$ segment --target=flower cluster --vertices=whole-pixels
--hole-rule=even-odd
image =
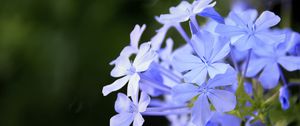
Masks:
[[[142,126],[144,122],[143,116],[163,116],[167,118],[172,126],[210,126],[215,125],[230,126],[241,125],[242,120],[247,125],[252,125],[254,119],[260,123],[265,123],[264,118],[260,118],[262,114],[261,108],[267,106],[279,95],[279,100],[274,100],[281,103],[283,111],[289,108],[289,93],[288,88],[290,84],[284,76],[283,72],[300,70],[300,57],[298,48],[300,41],[300,34],[289,29],[276,29],[272,27],[276,25],[281,21],[279,16],[269,11],[263,11],[260,15],[256,9],[237,7],[232,10],[225,19],[214,9],[216,3],[212,0],[196,0],[192,3],[183,0],[178,6],[170,7],[170,13],[161,15],[156,17],[157,21],[163,25],[149,42],[139,44],[140,39],[147,25],[136,25],[130,35],[130,44],[123,49],[118,57],[109,64],[114,65],[111,76],[119,79],[111,84],[104,86],[102,92],[104,96],[119,90],[127,84],[127,94],[118,93],[117,99],[115,103],[115,109],[118,114],[112,117],[110,121],[110,126],[128,126],[132,124],[135,126]],[[173,41],[170,37],[166,37],[166,33],[173,26],[180,34],[187,43],[173,50]],[[200,26],[196,18],[198,16],[201,18],[208,18],[206,24]],[[191,33],[187,33],[182,27],[182,23],[189,23]],[[256,90],[275,93],[268,97]],[[262,99],[266,102],[256,102],[257,99]]]

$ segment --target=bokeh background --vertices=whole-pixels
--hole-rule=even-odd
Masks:
[[[114,101],[117,97],[115,92],[104,98],[101,92],[103,86],[111,83],[115,80],[109,74],[112,67],[108,63],[119,55],[120,50],[129,43],[129,35],[135,24],[148,24],[142,40],[147,42],[161,25],[156,22],[154,17],[162,13],[167,13],[169,7],[179,4],[180,0],[0,0],[0,126],[108,126],[110,117],[114,115]],[[297,9],[299,5],[299,0],[256,0],[250,2],[254,7],[260,10],[268,9],[273,11],[283,17],[281,27],[291,26],[294,30],[299,32],[300,27],[299,12]],[[233,0],[217,0],[216,10],[221,13],[225,17]],[[152,118],[146,117],[146,125],[166,125],[167,121],[163,118],[156,117]],[[179,35],[175,30],[171,30],[168,34],[174,36],[175,42],[182,40]]]

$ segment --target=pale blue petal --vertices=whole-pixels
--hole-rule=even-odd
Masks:
[[[203,57],[207,59],[207,60],[210,59],[214,44],[215,40],[214,36],[210,32],[204,31],[202,31],[192,36],[192,40],[191,43],[195,52],[197,53],[198,57],[204,58]]]
[[[148,69],[150,65],[157,56],[156,52],[155,51],[151,49],[151,44],[149,43],[143,43],[141,46],[139,51],[133,63],[133,65],[135,68],[137,72],[142,72]]]
[[[162,44],[167,32],[169,27],[165,25],[163,27],[159,29],[154,37],[152,37],[150,43],[151,41],[151,45],[154,50],[158,50],[160,49]]]
[[[106,96],[110,93],[114,91],[116,91],[122,88],[128,81],[129,80],[129,76],[124,76],[126,77],[123,77],[119,79],[116,80],[116,81],[109,85],[104,86],[102,90],[103,95]]]
[[[230,70],[229,68],[225,74],[221,74],[217,75],[212,79],[208,80],[207,85],[207,86],[211,88],[223,86],[234,85],[232,84],[237,83],[237,72],[234,71],[232,67]]]
[[[218,12],[217,13],[215,9],[211,7],[212,8],[207,8],[203,10],[203,11],[198,14],[199,15],[204,17],[208,17],[218,22],[219,23],[225,24],[224,23],[224,19]]]
[[[207,69],[205,65],[202,65],[198,67],[194,69],[193,69],[185,74],[184,77],[185,82],[196,83],[199,85],[200,85],[205,82],[207,75]]]
[[[291,71],[300,70],[300,57],[294,56],[284,56],[279,58],[278,59],[278,63],[286,69],[286,70]]]
[[[213,63],[218,61],[222,59],[227,56],[230,51],[229,40],[225,38],[220,37],[217,42],[215,42],[212,55],[210,61]]]
[[[112,77],[119,77],[123,76],[127,74],[129,69],[130,69],[131,65],[130,61],[128,57],[119,56],[115,62],[115,66],[111,72],[112,73],[110,73]]]
[[[259,80],[264,88],[267,89],[271,89],[273,88],[278,84],[280,75],[279,71],[279,67],[277,63],[271,63],[273,64],[269,64],[266,66],[265,67],[259,78]]]
[[[131,43],[130,43],[132,47],[136,48],[137,49],[138,47],[138,43],[142,34],[144,31],[146,27],[146,26],[144,23],[141,28],[139,25],[135,25],[134,29],[133,30],[130,34],[130,39]]]
[[[150,102],[151,99],[150,98],[145,92],[141,92],[141,94],[138,105],[139,112],[144,112],[145,111],[147,107]]]
[[[218,24],[215,29],[215,32],[218,33],[223,36],[229,37],[242,35],[246,34],[246,31],[243,29],[239,27],[235,26],[228,25],[222,24]]]
[[[276,15],[272,12],[268,11],[264,11],[257,19],[255,23],[256,27],[256,29],[257,31],[269,28],[279,23],[280,21],[280,17]]]
[[[172,60],[172,64],[175,69],[176,70],[180,72],[182,72],[193,69],[197,67],[199,67],[199,63],[201,67],[202,62],[201,61],[198,57],[191,54],[189,54],[177,53],[173,58]]]
[[[252,48],[257,46],[257,41],[255,40],[258,40],[253,37],[255,36],[244,35],[246,36],[244,36],[239,39],[234,43],[232,43],[236,48],[236,49],[241,51],[245,51]]]
[[[143,72],[147,70],[151,64],[157,57],[157,53],[152,50],[150,51],[145,55],[144,56],[142,61],[138,64],[133,64],[135,67],[137,72]]]
[[[122,113],[118,114],[114,116],[110,119],[110,126],[130,126],[130,125],[134,119],[134,117],[133,113]]]
[[[137,97],[139,90],[139,82],[140,78],[138,74],[136,73],[132,75],[131,75],[127,88],[127,96],[131,96],[133,101],[135,101],[133,102],[137,101]]]
[[[257,75],[266,65],[266,64],[270,63],[270,60],[263,58],[257,58],[251,57],[249,61],[249,62],[246,74],[245,76],[249,77],[253,77]]]
[[[285,41],[286,35],[284,34],[280,34],[268,31],[262,31],[255,33],[255,37],[261,40],[258,40],[266,44],[271,45],[272,45],[283,42]]]
[[[216,111],[221,112],[226,112],[230,111],[234,109],[236,105],[236,99],[235,95],[231,92],[223,90],[213,89],[214,90],[210,90],[208,94],[209,99],[214,106],[216,110]]]
[[[127,57],[129,58],[132,54],[134,54],[138,52],[138,48],[135,48],[131,46],[127,46],[123,48],[120,54],[120,56]]]
[[[129,112],[130,108],[130,107],[132,104],[131,100],[124,94],[122,93],[118,93],[117,100],[116,100],[114,108],[115,108],[116,112],[120,113]]]
[[[245,13],[242,13],[246,11],[240,12],[231,11],[228,16],[228,18],[235,22],[236,24],[235,25],[239,26],[243,26],[244,27],[248,24],[247,21],[248,20],[243,20],[242,15]],[[247,16],[249,16],[248,14]]]
[[[144,122],[144,120],[141,114],[139,113],[137,113],[134,118],[133,126],[142,126]]]
[[[214,63],[212,64],[207,67],[207,69],[208,73],[211,78],[214,78],[216,75],[225,73],[226,71],[230,66],[230,65],[223,63]]]
[[[192,84],[184,83],[183,84],[179,84],[173,87],[172,90],[172,95],[174,100],[179,102],[182,103],[186,102],[190,100],[198,94],[198,87]]]
[[[204,125],[208,122],[212,115],[212,112],[211,112],[209,103],[206,95],[200,95],[194,104],[193,108],[192,109],[192,117],[191,117],[193,124],[197,125],[198,126],[206,126]]]

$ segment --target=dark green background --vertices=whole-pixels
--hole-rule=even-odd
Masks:
[[[135,24],[147,24],[147,28],[142,40],[149,40],[151,36],[156,32],[153,31],[161,26],[155,22],[154,17],[162,13],[167,13],[170,6],[178,5],[179,0],[0,0],[0,126],[107,126],[109,122],[110,117],[114,115],[114,101],[117,97],[115,92],[104,98],[101,92],[103,86],[113,82],[114,78],[110,77],[109,73],[112,67],[107,64],[116,57],[117,57],[122,48],[129,43],[129,35]],[[270,5],[268,0],[263,1],[257,0],[256,4],[258,8],[269,8],[280,14],[280,4],[275,0]],[[217,5],[216,9],[224,16],[228,12],[229,4],[228,0],[217,0]],[[159,118],[151,118],[146,117],[147,125],[162,125],[166,123],[166,120]],[[289,24],[295,28],[299,28],[299,17],[293,15]],[[169,33],[180,41],[182,40],[174,30]]]

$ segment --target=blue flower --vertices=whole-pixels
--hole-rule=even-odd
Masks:
[[[111,72],[111,76],[116,77],[121,77],[110,85],[104,86],[102,92],[104,96],[105,96],[112,92],[120,89],[121,88],[128,82],[127,93],[128,96],[132,96],[134,99],[138,92],[139,88],[139,83],[140,77],[139,73],[147,70],[152,62],[156,57],[157,56],[156,52],[151,49],[151,47],[150,43],[143,43],[140,47],[138,52],[133,62],[131,62],[127,56],[120,56],[117,61],[116,59],[115,66]]]
[[[268,11],[264,11],[257,19],[257,11],[252,9],[247,9],[249,10],[232,11],[230,12],[225,24],[220,24],[215,28],[216,32],[223,36],[228,36],[231,40],[231,44],[235,46],[238,50],[244,51],[250,49],[262,48],[266,45],[273,45],[284,41],[285,37],[285,34],[275,34],[274,32],[270,32],[270,27],[274,26],[280,22],[280,17],[279,17],[272,12]]]
[[[202,12],[206,9],[212,7],[217,3],[215,2],[211,4],[212,0],[197,0],[190,4],[190,3],[186,1],[182,1],[179,5],[175,7],[171,7],[170,10],[170,14],[163,14],[158,17],[157,18],[158,21],[163,24],[176,24],[187,21],[192,17],[193,17]]]
[[[192,122],[196,125],[205,125],[212,115],[210,107],[210,103],[212,103],[217,112],[226,112],[230,111],[234,109],[236,104],[236,98],[234,94],[234,93],[224,90],[219,89],[219,87],[229,86],[236,82],[237,81],[236,72],[232,69],[225,74],[222,74],[218,75],[212,79],[208,80],[208,82],[207,83],[199,84],[186,83],[177,85],[178,86],[173,87],[173,97],[176,101],[181,102],[185,102],[189,101],[195,97],[196,96],[197,96],[197,100],[195,101],[193,105],[191,115],[192,113]]]
[[[289,101],[289,93],[288,86],[285,86],[281,87],[279,91],[280,91],[279,96],[279,100],[281,104],[281,106],[283,110],[287,110],[290,106]]]
[[[142,112],[146,111],[146,109],[148,105],[150,102],[150,98],[146,93],[142,92],[141,95],[140,99],[138,103],[133,102],[125,95],[121,93],[118,93],[118,95],[117,99],[115,103],[115,109],[118,114],[114,116],[110,119],[110,126],[130,126],[130,125],[133,121],[133,126],[142,126],[144,122],[144,120],[141,114]]]
[[[278,83],[280,77],[281,71],[280,67],[278,66],[281,65],[285,70],[290,71],[300,70],[300,57],[295,56],[287,55],[288,48],[284,45],[288,44],[288,41],[286,41],[277,46],[268,46],[261,50],[256,50],[251,57],[246,75],[248,77],[254,77],[261,71],[262,71],[259,77],[259,80],[264,88],[266,89],[270,89],[275,87]]]
[[[222,59],[230,52],[229,41],[226,39],[220,37],[216,37],[214,36],[210,33],[205,31],[201,31],[194,35],[193,35],[191,43],[195,54],[188,53],[184,53],[180,52],[175,54],[173,58],[172,63],[176,70],[180,72],[185,72],[184,76],[184,80],[187,82],[196,83],[202,83],[206,80],[207,74],[211,77],[212,79],[215,75],[225,73],[227,69],[231,67],[230,65],[222,62]]]

